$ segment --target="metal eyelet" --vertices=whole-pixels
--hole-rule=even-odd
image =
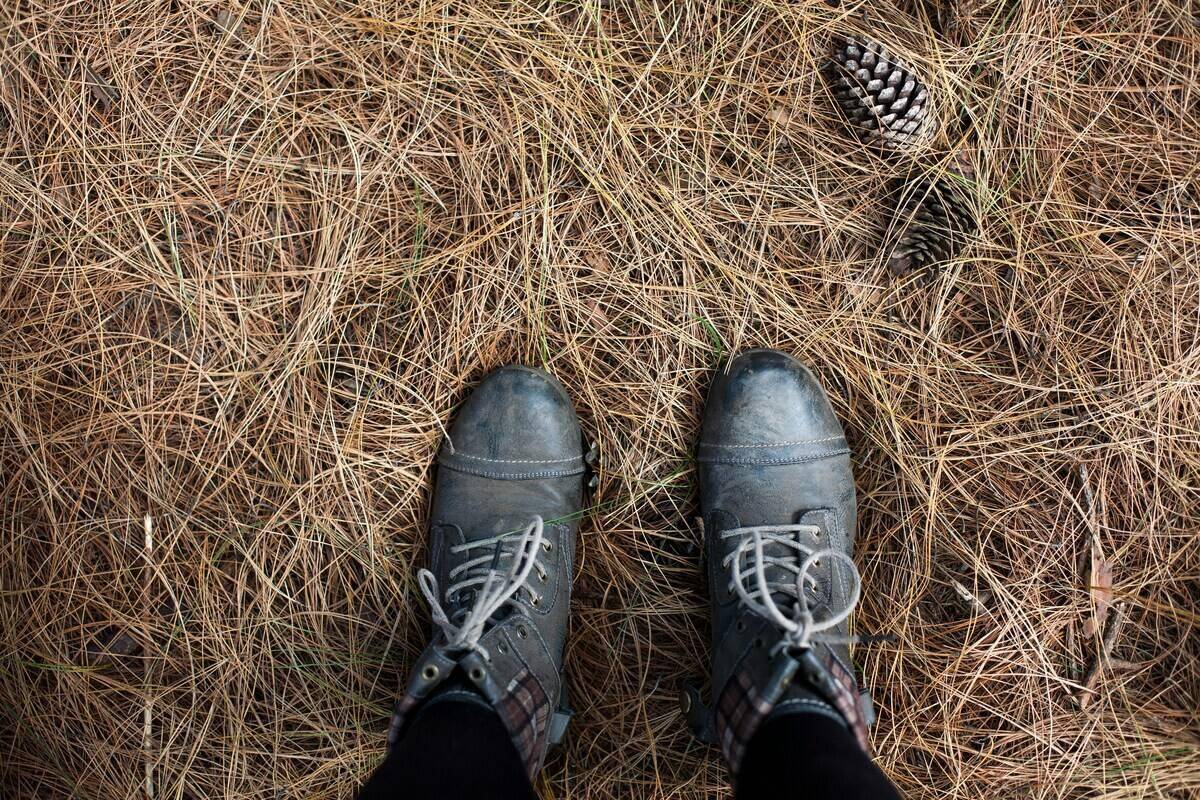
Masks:
[[[739,619],[736,625],[736,630],[739,632],[743,632],[746,628],[746,624],[744,620]]]
[[[438,677],[440,670],[436,665],[428,664],[422,670],[421,675],[424,680],[429,681],[433,681]]]
[[[813,566],[818,568],[822,565],[820,559],[815,559],[813,562]]]
[[[541,603],[541,599],[542,599],[540,595],[535,595],[530,599],[530,604],[535,607],[540,607]]]
[[[547,583],[548,579],[548,574],[546,573],[543,573],[539,574],[539,581],[542,583]]]
[[[759,648],[763,647],[765,641],[761,637],[757,637],[753,643],[754,647]]]
[[[542,548],[545,552],[549,553],[553,551],[553,544],[547,540],[542,540]]]
[[[528,631],[526,627],[522,625],[518,625],[516,628],[516,632],[519,638],[524,639],[528,638]]]
[[[484,672],[482,668],[478,667],[474,667],[469,672],[469,676],[472,681],[478,683],[484,679]]]
[[[506,654],[508,651],[507,645],[502,642],[498,642],[496,646],[497,651],[501,654]]]

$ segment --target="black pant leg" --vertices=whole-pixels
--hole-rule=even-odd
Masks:
[[[901,800],[897,789],[861,749],[853,735],[837,722],[818,714],[790,714],[767,720],[755,734],[747,747],[736,782],[736,800]]]
[[[536,800],[519,755],[500,719],[494,711],[478,703],[445,700],[431,704],[421,712],[370,778],[358,796],[360,800]]]

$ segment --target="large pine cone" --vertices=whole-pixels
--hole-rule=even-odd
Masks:
[[[947,175],[919,180],[905,186],[899,203],[895,224],[899,229],[898,240],[889,258],[888,267],[892,274],[898,276],[919,270],[931,275],[940,264],[954,258],[978,227],[968,196],[968,186],[975,173],[969,163],[960,158]]]
[[[844,113],[851,128],[866,142],[894,152],[904,152],[916,150],[936,134],[937,122],[926,85],[907,64],[878,42],[840,35],[833,38],[831,59],[824,68],[835,99]]]

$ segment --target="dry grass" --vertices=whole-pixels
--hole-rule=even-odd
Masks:
[[[568,744],[552,758],[541,784],[546,797],[696,798],[720,795],[727,777],[715,754],[689,741],[676,709],[677,687],[706,665],[706,601],[697,560],[691,451],[704,389],[723,356],[754,344],[786,348],[817,368],[850,434],[860,486],[859,554],[868,591],[857,624],[899,639],[857,653],[882,714],[875,735],[881,763],[911,798],[1187,798],[1200,794],[1200,235],[1199,28],[1182,3],[1038,2],[874,9],[892,24],[861,23],[858,5],[715,2],[382,3],[13,0],[0,11],[0,525],[0,792],[13,797],[141,797],[189,797],[347,797],[381,755],[388,707],[425,636],[425,610],[415,590],[432,457],[445,421],[481,374],[509,361],[543,365],[566,382],[603,454],[602,485],[584,526],[568,662],[577,716]],[[880,241],[889,183],[914,167],[881,160],[843,135],[822,89],[812,51],[831,29],[872,30],[926,71],[951,123],[962,114],[974,127],[981,237],[931,282],[887,278]],[[1097,537],[1128,620],[1084,710],[1075,703],[1098,644],[1088,587],[1092,537]],[[923,159],[933,170],[953,152],[954,125]],[[982,611],[956,599],[955,579],[982,601]]]

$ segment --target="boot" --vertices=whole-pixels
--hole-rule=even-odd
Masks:
[[[539,772],[549,746],[560,741],[570,717],[562,675],[576,534],[582,509],[585,456],[578,419],[564,388],[548,374],[532,368],[508,366],[489,374],[467,399],[440,450],[430,523],[430,567],[418,575],[434,621],[432,640],[419,657],[392,720],[388,744],[396,743],[423,704],[439,697],[465,698],[494,708],[505,725],[531,779]]]
[[[705,533],[705,554],[713,617],[712,677],[713,709],[704,708],[694,688],[683,698],[695,733],[719,744],[735,775],[751,737],[767,718],[782,714],[811,713],[823,715],[852,730],[863,749],[868,750],[867,727],[874,718],[869,696],[858,691],[850,661],[847,618],[860,596],[859,577],[851,559],[855,534],[855,490],[847,442],[822,387],[805,367],[785,353],[755,349],[739,355],[715,381],[708,398],[697,455],[700,501]]]

